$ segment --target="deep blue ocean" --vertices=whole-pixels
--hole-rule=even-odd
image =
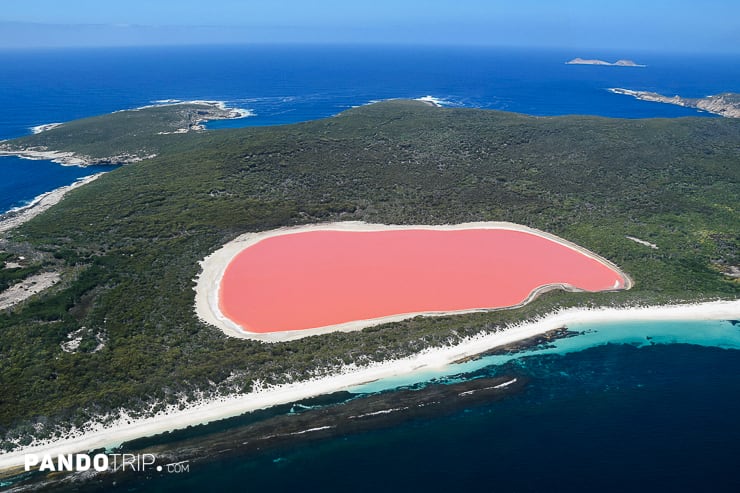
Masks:
[[[342,47],[256,46],[242,47],[134,48],[0,51],[0,140],[26,135],[32,127],[143,106],[159,100],[223,100],[233,106],[252,110],[256,116],[238,120],[214,122],[209,128],[294,123],[333,115],[351,107],[382,99],[433,96],[452,106],[486,108],[540,115],[586,114],[625,118],[696,116],[709,114],[670,105],[640,101],[606,91],[610,86],[695,97],[729,91],[740,92],[740,56],[659,55],[652,53],[581,53],[540,50],[477,48]],[[45,161],[33,163],[0,156],[0,212],[25,204],[41,193],[70,183],[95,169],[63,168]],[[610,60],[628,56],[649,66],[641,68],[564,65],[575,56],[598,57]]]
[[[355,434],[194,467],[187,474],[143,478],[126,491],[388,491],[600,492],[605,491],[740,491],[740,325],[723,322],[700,323],[678,322],[576,328],[585,334],[560,341],[554,348],[504,358],[494,357],[408,378],[374,383],[354,392],[391,392],[398,387],[429,381],[462,380],[513,371],[531,380],[524,391],[501,401],[476,406],[450,415],[415,420],[390,428]],[[232,106],[251,110],[256,116],[208,124],[208,128],[284,124],[331,116],[351,107],[382,99],[433,96],[449,106],[497,109],[539,115],[584,114],[623,118],[713,116],[685,108],[641,101],[607,92],[609,86],[694,97],[740,90],[740,56],[689,56],[648,53],[596,53],[473,48],[271,47],[243,47],[102,49],[0,52],[0,140],[28,134],[31,127],[146,105],[158,100],[222,100]],[[34,197],[97,170],[0,157],[0,212],[25,204]],[[632,68],[564,65],[576,56],[608,59],[630,58],[648,67]]]

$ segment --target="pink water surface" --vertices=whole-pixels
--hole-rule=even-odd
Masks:
[[[219,308],[224,315],[247,331],[261,333],[306,329],[409,313],[507,307],[521,303],[537,288],[549,284],[564,283],[590,292],[624,287],[625,280],[619,272],[585,254],[554,241],[531,233],[505,229],[411,230],[361,231],[309,231],[270,237],[244,249],[228,265],[221,282],[219,294]]]

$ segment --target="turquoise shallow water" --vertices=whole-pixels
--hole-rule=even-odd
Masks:
[[[559,341],[551,348],[529,351],[510,357],[492,357],[464,365],[453,365],[436,374],[419,375],[405,381],[388,380],[354,390],[389,392],[398,385],[459,381],[474,378],[515,375],[528,381],[524,391],[501,401],[473,405],[451,415],[419,418],[394,426],[338,436],[315,442],[293,444],[242,458],[237,452],[209,464],[193,464],[188,474],[143,478],[126,488],[130,491],[201,491],[205,489],[286,492],[293,491],[352,492],[467,491],[522,492],[564,491],[579,492],[669,491],[674,492],[740,492],[740,477],[736,471],[740,448],[740,325],[720,321],[704,322],[611,323],[578,327],[584,334]]]
[[[551,347],[532,349],[513,355],[490,357],[400,379],[389,379],[353,389],[357,392],[382,392],[391,404],[397,387],[422,388],[431,383],[451,383],[480,378],[514,376],[527,382],[523,390],[500,401],[474,403],[452,413],[420,417],[369,431],[349,432],[316,441],[298,441],[243,455],[235,444],[209,462],[191,461],[188,471],[180,474],[140,474],[129,478],[122,491],[139,492],[262,491],[281,492],[304,491],[341,492],[477,491],[528,492],[557,491],[582,492],[666,491],[677,492],[740,492],[736,463],[740,450],[740,324],[724,321],[680,321],[589,324],[569,327],[581,334],[556,341]],[[349,398],[351,394],[339,393],[146,440],[149,446],[175,450],[180,440],[195,437],[207,443],[211,435],[232,434],[256,421],[292,415],[298,408],[329,409]],[[94,483],[60,486],[58,491],[101,491]]]
[[[492,365],[502,365],[510,361],[524,357],[556,354],[562,355],[608,344],[628,344],[637,347],[658,344],[688,344],[700,346],[740,350],[740,326],[727,321],[711,321],[654,321],[632,322],[612,322],[596,324],[572,324],[568,327],[571,331],[578,332],[577,336],[557,340],[547,347],[534,349],[512,355],[497,355],[487,356],[474,361],[450,365],[439,369],[425,370],[412,374],[385,379],[351,388],[350,392],[359,393],[378,392],[395,388],[432,381],[454,379],[459,375],[476,371]]]

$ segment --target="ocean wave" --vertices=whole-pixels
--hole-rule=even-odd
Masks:
[[[29,128],[32,132],[34,134],[38,134],[45,131],[50,130],[64,124],[59,122],[60,123],[53,123],[43,124],[35,126],[33,126]]]
[[[419,98],[414,98],[414,100],[429,103],[437,107],[453,106],[460,106],[460,105],[452,101],[445,99],[439,98],[431,95],[427,95]]]
[[[230,108],[228,101],[210,100],[188,100],[166,99],[156,100],[151,101],[153,104],[127,109],[118,110],[111,113],[117,113],[129,111],[139,111],[145,109],[172,106],[191,104],[207,105],[214,106],[224,111],[229,111],[228,119],[237,119],[256,116],[256,114],[253,110],[244,108]],[[173,133],[181,133],[179,132],[165,132],[162,134]]]
[[[391,101],[402,99],[410,99],[427,103],[437,107],[463,107],[468,106],[462,102],[454,101],[449,98],[442,98],[429,95],[418,97],[419,98],[396,98],[374,99],[368,101],[362,104],[349,106],[352,108],[357,108],[382,102]]]

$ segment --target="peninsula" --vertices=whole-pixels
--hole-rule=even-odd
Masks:
[[[0,156],[11,155],[29,159],[46,159],[65,165],[84,166],[106,164],[128,164],[155,157],[160,151],[160,147],[169,141],[165,136],[204,131],[204,122],[215,120],[242,118],[253,115],[249,110],[228,108],[225,103],[218,101],[182,101],[168,100],[159,103],[129,110],[119,111],[113,114],[87,118],[65,123],[54,123],[35,126],[31,129],[33,134],[22,138],[0,141]]]
[[[613,63],[598,59],[591,59],[575,58],[571,60],[564,63],[571,65],[596,65],[607,66],[630,67],[646,67],[646,65],[638,64],[632,60],[622,59],[618,60]]]
[[[711,95],[703,98],[687,98],[676,95],[674,96],[665,96],[654,92],[633,90],[620,88],[610,88],[609,91],[616,94],[631,96],[639,100],[663,103],[698,109],[729,118],[740,118],[740,94],[736,93],[724,93],[715,95]]]

